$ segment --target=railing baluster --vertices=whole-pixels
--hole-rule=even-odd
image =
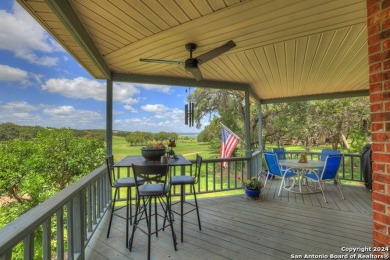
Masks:
[[[67,244],[68,258],[66,259],[73,260],[74,258],[74,248],[73,244],[74,238],[73,217],[73,205],[72,201],[69,201],[67,204],[67,236],[68,234],[67,240]]]
[[[100,190],[99,194],[100,202],[100,206],[99,217],[103,216],[102,215],[101,213],[104,211],[105,205],[104,207],[103,192],[103,179],[101,178],[99,178],[99,182]],[[120,192],[117,193],[120,194]]]
[[[351,158],[350,162],[351,172],[351,179],[354,180],[354,163],[353,165],[354,157],[353,156],[349,157]]]
[[[34,232],[32,232],[26,236],[23,241],[24,247],[24,259],[26,260],[30,260],[34,259]]]
[[[56,226],[57,228],[56,233],[57,243],[56,241],[57,246],[56,253],[56,259],[61,260],[65,259],[64,258],[64,236],[63,227],[64,229],[63,220],[63,208],[60,208],[56,213]]]
[[[84,208],[84,191],[80,191],[78,195],[76,195],[73,199],[73,212],[72,216],[73,222],[73,241],[75,257],[76,259],[80,258],[77,256],[80,256],[82,260],[83,258],[84,260],[84,241],[85,233],[84,235],[85,225],[85,220],[83,216],[85,216]]]
[[[227,189],[230,189],[230,172],[231,166],[230,168],[231,164],[229,162],[228,167],[227,182]]]
[[[98,179],[96,184],[97,188],[97,189],[96,193],[97,192],[96,196],[97,200],[97,219],[101,218],[100,217],[101,209],[101,188],[100,181],[101,183],[100,179]]]
[[[87,189],[88,196],[87,199],[87,214],[88,228],[88,232],[92,232],[92,214],[93,216],[92,209],[92,188],[90,185]]]
[[[51,218],[49,217],[48,219],[44,221],[42,225],[43,229],[43,234],[42,238],[43,246],[43,259],[46,260],[50,260],[51,258]]]
[[[93,224],[96,225],[97,223],[97,201],[96,186],[96,182],[95,182],[91,185],[92,191],[92,210]]]
[[[346,173],[345,168],[345,156],[343,156],[342,159],[342,171],[343,179],[345,179],[345,171]]]
[[[209,190],[208,179],[209,181],[209,173],[208,175],[209,172],[208,167],[209,163],[206,163],[206,192],[210,191]]]

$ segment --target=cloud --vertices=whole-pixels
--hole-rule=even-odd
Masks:
[[[51,53],[55,51],[64,51],[62,47],[52,39],[49,35],[20,5],[15,2],[12,12],[11,14],[4,10],[0,10],[0,49],[10,51],[14,53],[16,57],[29,61],[31,63],[46,66],[52,66],[57,64],[58,58],[45,55],[40,57],[36,52],[47,53]]]
[[[106,82],[88,79],[83,77],[78,77],[73,79],[59,78],[55,78],[47,80],[42,86],[42,90],[47,91],[51,93],[55,93],[70,98],[87,99],[91,98],[97,101],[106,101]],[[113,95],[114,101],[126,104],[129,109],[131,105],[137,104],[139,100],[132,97],[140,92],[133,84],[129,83],[115,83],[113,87]]]
[[[9,65],[1,65],[0,63],[0,81],[6,81],[10,82],[14,81],[18,81],[23,85],[25,86],[30,84],[34,82],[34,81],[39,83],[41,82],[40,77],[41,79],[41,75],[34,74],[18,68],[7,66]]]
[[[28,72],[24,70],[18,69],[20,68],[11,67],[7,65],[0,65],[0,80],[5,81],[15,81],[26,82],[28,78]]]
[[[103,119],[103,116],[99,113],[94,111],[88,110],[78,110],[71,106],[52,106],[50,107],[45,107],[42,112],[50,118],[54,120],[57,120],[69,127],[82,126],[89,128],[95,122]]]
[[[139,87],[144,88],[144,89],[152,91],[156,91],[164,93],[170,93],[172,92],[172,88],[171,86],[161,85],[142,84],[138,84],[135,86]]]
[[[164,105],[158,104],[147,104],[149,105],[142,106],[141,110],[155,114],[151,117],[147,117],[137,118],[136,117],[123,119],[114,119],[114,128],[119,129],[131,131],[141,131],[158,132],[162,131],[173,132],[198,132],[199,130],[194,128],[190,128],[184,124],[184,110],[176,108],[170,108]]]
[[[122,107],[125,108],[123,109],[130,111],[134,113],[137,113],[139,111],[137,110],[132,106],[130,105],[126,105]]]
[[[56,106],[41,104],[35,106],[23,101],[13,101],[0,106],[2,112],[0,115],[0,122],[11,122],[22,125],[35,125],[55,127],[69,127],[77,129],[94,128],[105,129],[105,123],[104,116],[97,112],[89,110],[81,110],[77,109],[72,106]]]
[[[147,105],[141,106],[141,110],[152,113],[157,113],[157,114],[166,112],[168,108],[164,105],[160,104],[156,104],[152,105],[153,104],[149,104]]]
[[[38,107],[33,106],[23,101],[13,101],[15,102],[10,102],[6,104],[1,106],[3,110],[14,113],[23,113],[32,112],[30,111],[38,110]]]

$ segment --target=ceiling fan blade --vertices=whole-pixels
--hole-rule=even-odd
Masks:
[[[196,68],[189,70],[194,77],[196,81],[199,81],[203,79],[201,72],[199,68],[194,69]]]
[[[158,63],[171,64],[180,65],[184,64],[184,62],[178,61],[165,60],[153,59],[140,59],[141,62],[149,62]]]
[[[201,64],[206,62],[228,51],[236,46],[236,44],[231,40],[229,41],[223,45],[212,50],[201,55],[196,58],[198,60],[198,64]]]

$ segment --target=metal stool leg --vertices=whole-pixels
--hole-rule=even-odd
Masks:
[[[177,240],[176,235],[173,228],[173,223],[172,219],[173,213],[172,215],[170,204],[168,204],[168,202],[166,207],[167,207],[169,223],[170,223],[171,230],[173,241],[175,251],[177,251]],[[169,201],[168,195],[167,197],[166,195],[166,200]]]
[[[183,233],[184,219],[183,213],[184,209],[183,207],[184,201],[184,186],[182,183],[181,188],[181,196],[180,200],[181,199],[180,203],[181,209],[181,241],[183,244],[183,235],[184,231]]]
[[[201,230],[201,224],[200,220],[199,209],[197,201],[196,193],[194,185],[192,185],[194,197],[195,201],[196,209],[198,220],[199,230]]]
[[[148,224],[148,260],[150,259],[151,245],[151,216],[152,214],[151,210],[152,198],[149,198],[148,201],[149,205],[148,206],[149,215],[148,217],[149,219]]]
[[[111,212],[109,224],[107,235],[107,238],[109,238],[109,237],[111,226],[113,216],[115,207],[116,197],[118,189],[119,188],[115,188],[114,196],[113,199],[112,203]]]
[[[132,233],[129,242],[129,251],[131,251],[134,237],[134,234],[139,222],[138,217],[139,215],[142,216],[141,213],[140,200],[141,202],[140,197],[137,197],[136,204],[136,211],[134,217],[134,225],[133,223]]]
[[[128,247],[129,228],[129,201],[130,203],[129,198],[130,187],[128,187],[127,189],[127,193],[126,210],[126,236],[125,240],[126,248]]]

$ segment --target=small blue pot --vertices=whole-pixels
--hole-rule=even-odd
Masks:
[[[261,190],[259,189],[245,189],[245,192],[248,197],[252,197],[255,198],[260,196]]]

